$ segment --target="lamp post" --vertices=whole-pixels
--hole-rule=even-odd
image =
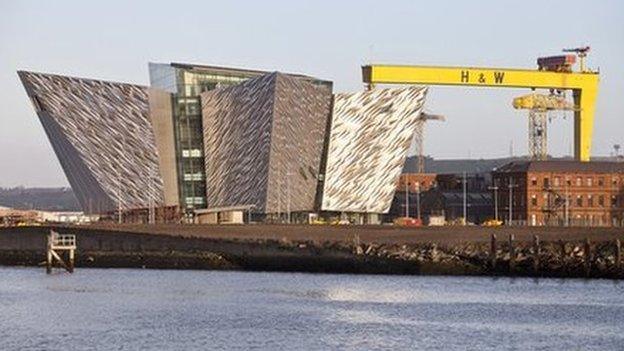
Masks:
[[[467,201],[466,176],[466,172],[463,172],[462,176],[462,180],[463,200],[463,222],[462,220],[464,227],[467,223]]]
[[[566,227],[569,226],[569,189],[568,182],[571,181],[567,178],[566,177],[565,192],[565,204],[564,202],[565,208],[564,217],[565,221],[565,225]]]
[[[291,172],[289,171],[286,173],[287,177],[286,181],[287,183],[287,223],[290,224],[291,222]]]
[[[409,216],[409,190],[408,188],[409,184],[406,178],[405,183],[405,217],[408,218]]]
[[[280,167],[278,167],[278,188],[277,195],[278,195],[277,213],[278,219],[278,223],[281,223],[281,195],[282,187],[281,189],[282,183]]]
[[[122,214],[121,195],[121,186],[120,181],[121,183],[119,171],[120,170],[116,169],[117,181],[117,204],[118,210],[117,208],[118,216],[118,224],[122,224]]]
[[[494,180],[494,185],[487,188],[490,190],[493,190],[494,192],[494,203],[495,209],[494,207],[495,213],[495,219],[497,222],[499,218],[498,207],[498,190],[499,188],[497,184],[496,180]]]
[[[153,164],[150,164],[149,169],[148,183],[149,187],[148,196],[148,207],[149,205],[148,214],[148,223],[150,224],[154,224],[155,222],[155,204],[154,195],[153,172]]]
[[[420,182],[417,182],[416,185],[416,189],[417,199],[416,197],[417,203],[417,216],[418,220],[421,220],[421,214],[420,195]]]
[[[519,186],[513,184],[513,178],[509,176],[508,181],[508,187],[509,197],[508,202],[509,200],[508,213],[508,225],[510,226],[512,225],[513,213],[513,188]]]

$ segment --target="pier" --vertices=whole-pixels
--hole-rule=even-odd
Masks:
[[[46,274],[52,274],[52,269],[56,263],[65,269],[68,273],[73,273],[74,269],[76,242],[76,236],[72,234],[60,234],[51,229],[47,237],[46,266]],[[65,256],[66,256],[67,263],[63,258]]]

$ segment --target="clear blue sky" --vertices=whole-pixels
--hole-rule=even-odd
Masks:
[[[189,62],[304,73],[333,80],[337,91],[362,90],[360,65],[370,62],[452,65],[477,65],[533,68],[537,57],[559,53],[563,47],[592,45],[589,66],[602,70],[593,151],[593,155],[608,155],[615,143],[624,143],[624,1],[339,1],[132,1],[0,1],[0,186],[55,186],[68,184],[16,74],[21,69],[144,84],[148,83],[147,62]],[[507,156],[511,140],[516,155],[527,151],[527,120],[524,113],[511,109],[511,99],[528,91],[431,87],[426,107],[429,111],[447,115],[447,122],[430,124],[427,128],[426,152],[437,158],[482,158]],[[554,155],[570,154],[573,124],[569,118],[552,121],[550,132],[550,149]]]

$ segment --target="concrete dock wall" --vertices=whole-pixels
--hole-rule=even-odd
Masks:
[[[76,267],[111,267],[256,270],[347,273],[418,274],[476,275],[509,275],[522,276],[620,278],[624,277],[621,250],[617,251],[617,237],[608,236],[599,241],[600,235],[594,232],[591,241],[579,240],[577,235],[569,240],[540,240],[536,241],[520,240],[509,240],[509,236],[498,234],[495,241],[477,240],[447,241],[443,240],[415,241],[404,243],[389,241],[360,240],[359,235],[351,235],[341,240],[292,240],[285,236],[278,240],[250,236],[233,238],[199,237],[179,234],[152,234],[92,227],[54,228],[62,233],[76,234],[78,243]],[[51,227],[0,228],[0,265],[39,265],[45,260],[45,238]]]

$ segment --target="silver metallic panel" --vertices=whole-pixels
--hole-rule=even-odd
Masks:
[[[123,210],[150,206],[150,197],[156,206],[163,204],[163,184],[160,174],[157,151],[149,115],[147,88],[134,85],[75,78],[55,75],[26,72],[18,72],[22,80],[72,187],[76,192],[85,212],[102,212],[116,209],[119,201]]]
[[[330,211],[388,213],[398,178],[405,161],[418,118],[422,110],[427,89],[423,87],[409,87],[394,89],[376,89],[364,92],[335,94],[332,121],[321,210]]]
[[[207,178],[207,201],[209,207],[222,207],[254,204],[256,212],[267,213],[286,212],[289,207],[291,211],[313,211],[320,164],[325,126],[330,112],[331,90],[326,86],[316,85],[304,79],[278,73],[273,73],[252,79],[235,86],[202,93],[203,119]]]

